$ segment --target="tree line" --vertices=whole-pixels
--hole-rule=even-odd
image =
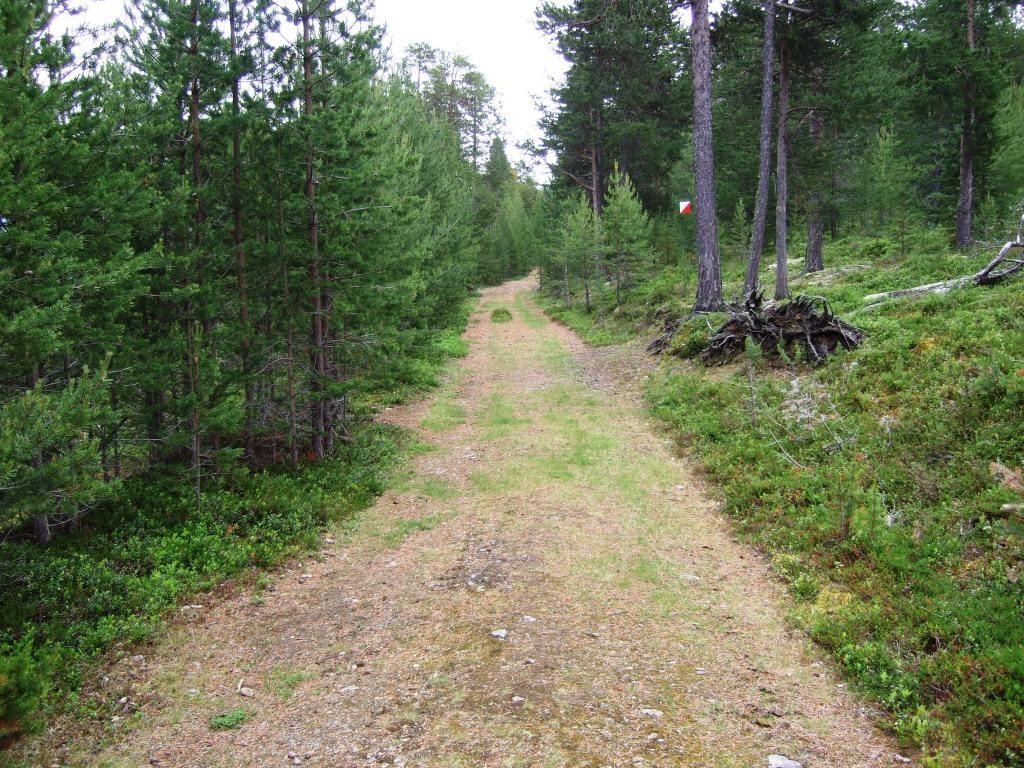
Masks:
[[[201,506],[205,485],[226,466],[299,465],[332,455],[379,391],[415,379],[418,362],[440,330],[460,327],[471,288],[525,271],[530,256],[522,234],[537,202],[537,187],[506,157],[494,91],[468,60],[419,45],[396,67],[389,66],[371,4],[362,0],[138,0],[128,5],[126,18],[95,51],[52,29],[71,9],[60,1],[4,3],[0,16],[0,528],[13,532],[26,525],[41,543],[76,524],[124,479],[158,469],[181,474]]]
[[[598,228],[621,175],[627,176],[650,221],[648,269],[677,260],[680,251],[696,252],[695,311],[722,309],[722,259],[741,260],[746,266],[745,294],[758,290],[762,277],[762,256],[773,235],[775,250],[774,296],[789,296],[790,245],[801,246],[804,272],[823,270],[823,239],[851,233],[905,232],[914,227],[943,227],[958,248],[967,248],[1009,225],[1024,196],[1021,107],[1024,72],[1024,28],[1020,3],[1007,0],[869,0],[865,2],[745,0],[728,1],[712,21],[706,0],[614,2],[575,0],[569,4],[544,3],[537,12],[538,24],[570,64],[565,82],[554,89],[537,154],[552,159],[553,191],[563,199],[576,189],[586,196]],[[591,259],[571,270],[573,283],[591,283],[595,268],[606,283],[616,270],[605,266],[603,254],[617,252],[589,234]],[[579,226],[581,212],[572,207],[552,229],[566,236]],[[695,201],[695,223],[678,217],[673,209],[678,199]],[[565,263],[557,256],[552,275],[566,282]]]

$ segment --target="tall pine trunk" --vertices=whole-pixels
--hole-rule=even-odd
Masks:
[[[311,449],[316,459],[322,459],[325,455],[324,433],[325,423],[325,403],[323,397],[323,384],[326,373],[326,365],[324,345],[324,325],[323,296],[319,247],[319,231],[316,201],[316,191],[314,145],[312,124],[313,110],[313,54],[311,42],[311,16],[307,0],[302,0],[303,70],[303,112],[306,119],[307,140],[305,193],[308,210],[308,240],[311,252],[309,274],[313,299],[313,312],[311,324],[312,391],[310,420],[311,428]]]
[[[591,108],[590,112],[593,137],[590,150],[591,172],[591,184],[592,208],[596,216],[600,216],[603,212],[604,192],[604,179],[600,143],[602,125],[601,108]]]
[[[49,517],[45,512],[33,516],[31,521],[34,538],[40,544],[45,545],[50,544],[52,537]],[[27,390],[32,391],[39,385],[39,368],[38,364],[32,364],[27,383]],[[44,457],[41,453],[37,453],[32,456],[31,463],[34,469],[41,470],[44,464]]]
[[[744,292],[748,296],[756,290],[764,245],[767,214],[771,163],[773,100],[775,25],[774,0],[765,0],[764,5],[763,49],[762,70],[758,184]]]
[[[817,179],[808,196],[808,225],[807,244],[805,254],[805,273],[811,273],[823,270],[823,244],[824,232],[823,209],[823,196]],[[821,109],[816,106],[809,116],[809,133],[816,151],[820,155],[823,145],[824,119]],[[812,91],[816,99],[820,100],[823,88],[823,69],[819,66],[814,68],[812,83]]]
[[[237,17],[237,0],[229,0],[229,26],[232,70],[231,91],[233,124],[232,129],[232,192],[233,240],[239,300],[239,318],[242,332],[241,345],[241,364],[245,402],[244,425],[244,449],[247,460],[252,462],[255,456],[254,422],[255,394],[251,371],[251,329],[249,309],[247,262],[245,243],[242,200],[240,100],[240,74],[238,70]]]
[[[298,433],[298,419],[296,405],[295,360],[295,328],[290,290],[290,270],[284,245],[286,232],[283,200],[279,197],[285,183],[280,156],[277,161],[277,184],[278,196],[276,201],[278,246],[278,261],[282,268],[283,309],[286,319],[286,372],[288,431],[288,450],[290,464],[294,467],[298,466],[299,458]]]
[[[966,0],[967,26],[967,47],[970,52],[964,87],[964,109],[959,160],[960,190],[955,222],[955,239],[957,248],[965,248],[972,242],[973,202],[973,174],[976,132],[976,108],[975,104],[976,86],[973,71],[974,67],[973,56],[976,49],[975,0]]]
[[[788,278],[787,225],[788,177],[788,155],[789,141],[788,128],[789,106],[789,53],[786,40],[782,39],[779,46],[779,104],[777,146],[776,191],[776,275],[775,298],[780,300],[789,296]]]
[[[194,223],[195,227],[194,244],[198,251],[200,245],[205,216],[202,188],[202,145],[200,120],[201,98],[201,83],[199,71],[199,49],[200,33],[199,0],[192,0],[190,21],[192,38],[190,48],[191,77],[189,99],[189,119],[191,139],[191,179],[193,194],[195,198]],[[194,302],[189,297],[186,318],[186,365],[188,388],[193,401],[190,417],[190,457],[194,479],[195,510],[201,509],[202,466],[200,396],[200,355],[198,333],[200,327],[194,317],[195,309]]]
[[[712,311],[720,309],[723,305],[716,209],[712,120],[711,50],[708,14],[708,0],[692,0],[691,7],[692,18],[691,31],[693,52],[694,104],[694,142],[698,263],[698,281],[694,311]]]

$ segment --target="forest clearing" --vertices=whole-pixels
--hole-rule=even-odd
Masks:
[[[1016,768],[1024,762],[1024,4],[1015,0],[106,0],[0,0],[0,765],[27,768],[323,765],[754,768]]]

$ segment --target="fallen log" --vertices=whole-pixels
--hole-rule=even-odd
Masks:
[[[993,260],[988,263],[985,268],[975,274],[963,276],[944,281],[903,289],[867,295],[863,299],[864,304],[877,304],[895,299],[914,297],[929,294],[944,294],[956,289],[969,286],[984,286],[996,284],[1024,269],[1024,258],[1009,258],[1018,249],[1024,250],[1024,216],[1022,216],[1015,239],[1006,242]]]
[[[895,299],[914,297],[927,294],[944,294],[961,287],[973,281],[975,275],[969,275],[929,284],[921,285],[915,287],[884,292],[867,295],[863,297],[863,303],[877,303]]]
[[[865,338],[864,331],[837,318],[826,300],[820,297],[798,296],[783,304],[763,304],[763,292],[749,296],[742,306],[729,305],[730,318],[710,339],[700,358],[707,364],[723,364],[744,352],[749,337],[766,357],[801,357],[814,364],[820,364],[840,347],[848,350],[859,346]]]

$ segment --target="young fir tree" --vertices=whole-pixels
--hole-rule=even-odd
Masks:
[[[650,239],[651,225],[629,177],[615,167],[612,174],[604,212],[601,218],[606,257],[615,282],[616,305],[621,304],[622,290],[630,286],[635,278],[651,260]]]
[[[118,335],[123,302],[131,296],[132,262],[115,217],[109,232],[95,236],[97,226],[112,209],[116,176],[104,177],[105,161],[91,158],[93,131],[103,125],[96,114],[92,81],[70,75],[72,63],[70,38],[56,39],[47,31],[58,6],[35,3],[6,7],[0,45],[0,362],[0,525],[7,527],[31,518],[35,536],[41,543],[49,542],[54,525],[75,521],[104,493],[107,476],[102,463],[103,450],[114,428],[106,370],[109,354],[102,345]]]
[[[1003,91],[994,120],[994,132],[995,145],[990,166],[990,176],[993,193],[1004,207],[1019,207],[1024,200],[1024,85],[1011,85]]]
[[[591,312],[592,283],[595,271],[595,247],[599,234],[590,202],[582,195],[576,195],[564,209],[552,255],[553,277],[561,282],[563,295],[567,304],[571,304],[573,292],[572,287],[573,281],[581,284],[585,310]]]

